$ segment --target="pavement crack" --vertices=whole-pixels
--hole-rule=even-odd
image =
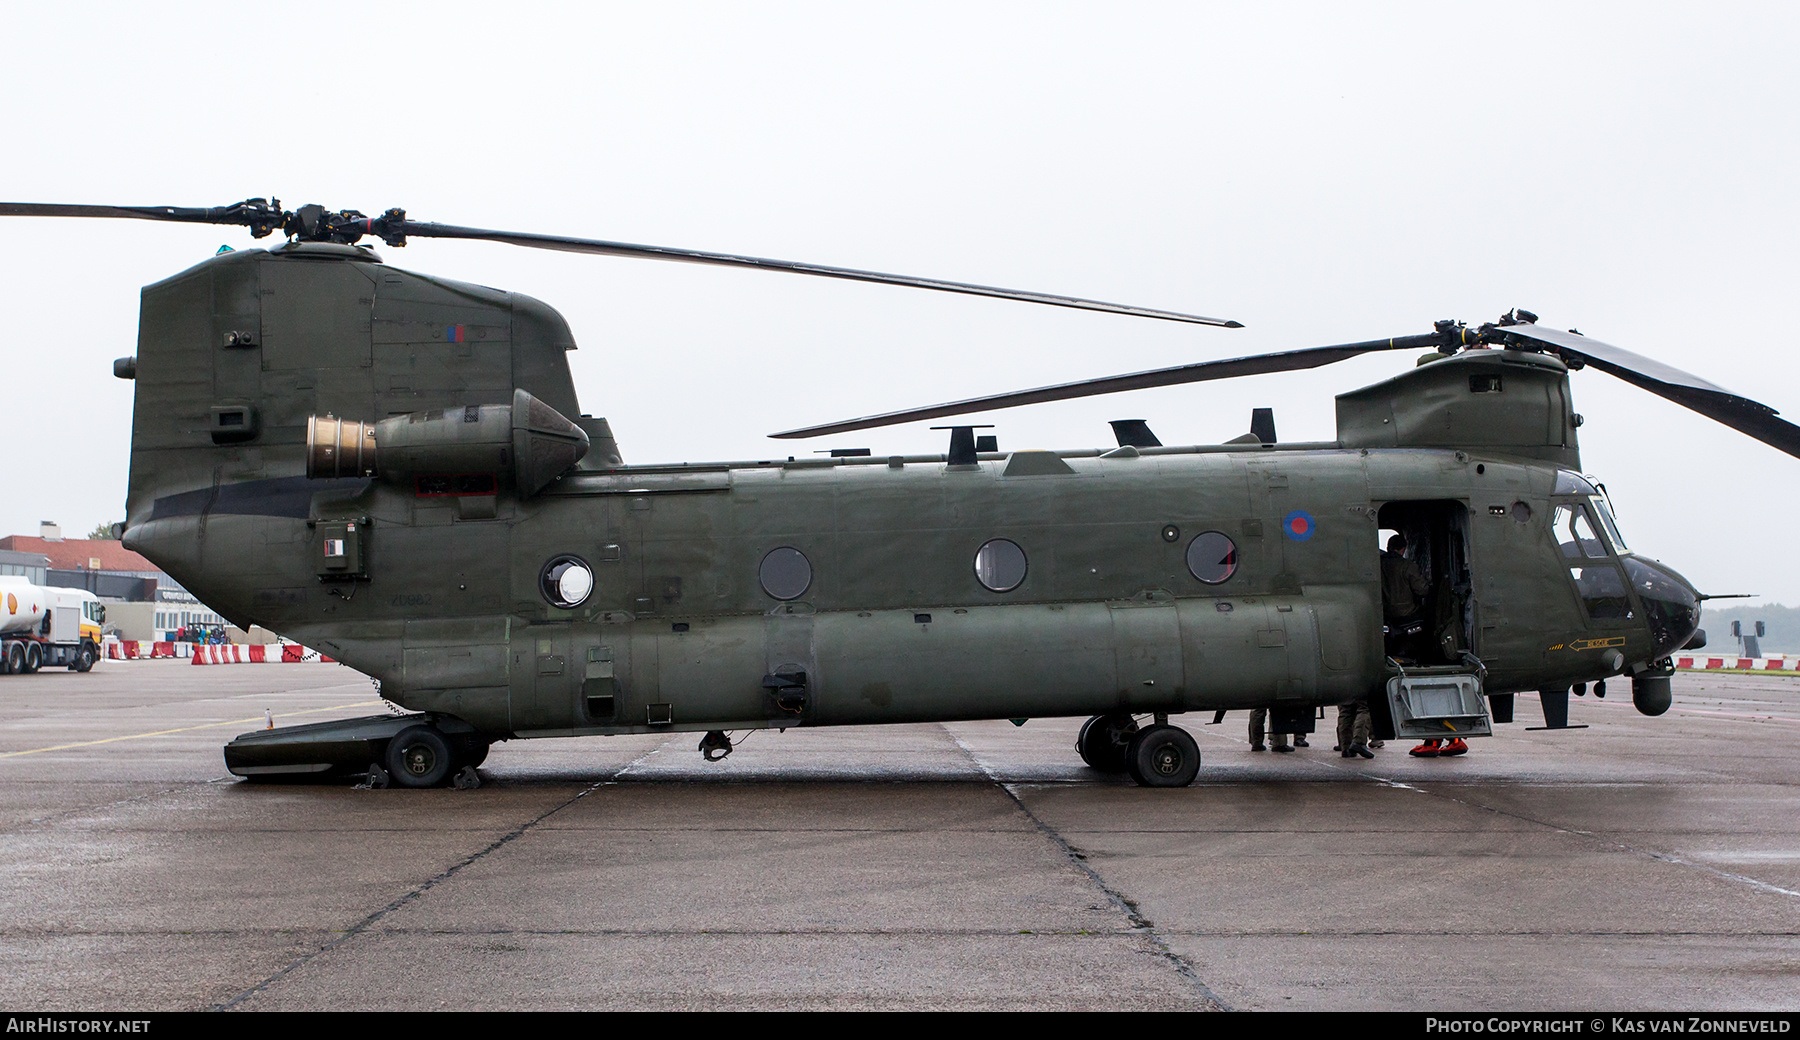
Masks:
[[[231,999],[213,1007],[214,1011],[232,1010],[304,966],[351,941],[358,936],[372,931],[377,923],[396,911],[415,902],[431,889],[453,877],[468,867],[511,843],[541,823],[601,788],[616,783],[619,776],[662,750],[659,746],[631,761],[606,778],[590,784],[572,796],[521,824],[516,828],[404,893],[386,905],[371,913],[346,929],[330,942],[302,956]]]
[[[1170,965],[1176,973],[1191,984],[1205,1000],[1218,1010],[1227,1011],[1234,1010],[1209,989],[1188,961],[1174,951],[1134,900],[1110,885],[1088,864],[1086,854],[1069,843],[1055,830],[1026,806],[1013,784],[1006,782],[963,740],[945,726],[945,731],[956,744],[997,788],[1005,793],[1017,809],[1043,835],[1060,849],[1070,864],[1084,874],[1126,918],[1135,934],[1147,941],[1154,956]]]

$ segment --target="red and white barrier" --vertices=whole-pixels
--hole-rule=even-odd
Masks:
[[[1675,667],[1680,670],[1715,670],[1726,669],[1756,671],[1789,671],[1800,670],[1800,657],[1791,656],[1777,657],[1744,657],[1732,655],[1684,655],[1675,658]]]
[[[194,664],[256,663],[334,663],[333,659],[297,644],[197,644],[167,641],[125,641],[109,639],[104,642],[103,653],[108,660],[172,659],[187,658]]]
[[[107,638],[102,645],[105,658],[113,660],[128,660],[162,658],[182,658],[191,656],[192,644],[167,641],[125,641]]]
[[[250,663],[333,663],[332,659],[314,650],[295,644],[215,644],[194,646],[191,662],[196,665]]]

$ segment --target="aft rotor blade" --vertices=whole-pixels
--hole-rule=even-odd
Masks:
[[[354,243],[364,236],[376,236],[397,247],[411,237],[442,238],[500,242],[530,248],[764,270],[943,291],[1139,317],[1231,328],[1243,327],[1236,321],[1068,296],[734,254],[522,232],[512,232],[409,220],[399,208],[372,218],[356,211],[329,211],[315,205],[285,212],[276,200],[252,199],[227,207],[201,208],[108,206],[21,203],[0,203],[0,216],[125,218],[248,226],[259,239],[278,229],[303,239]]]
[[[1243,327],[1236,321],[1065,296],[807,263],[723,253],[561,236],[492,230],[408,220],[402,226],[405,236],[495,241],[526,247],[582,253],[755,269],[902,286],[1228,328]]]
[[[1579,334],[1527,325],[1517,325],[1494,330],[1505,335],[1531,341],[1554,350],[1567,359],[1575,359],[1746,434],[1791,456],[1800,457],[1800,427],[1777,417],[1776,409],[1733,393],[1699,377],[1642,355]]]
[[[279,229],[309,241],[345,241],[352,244],[363,236],[375,236],[397,247],[411,238],[456,238],[573,252],[781,272],[986,297],[1175,322],[1243,329],[1238,321],[1073,297],[886,273],[717,252],[509,230],[494,230],[408,219],[400,208],[369,217],[354,211],[331,211],[309,204],[294,212],[282,211],[281,203],[254,197],[226,207],[190,209],[168,205],[60,205],[56,203],[0,202],[0,216],[86,216],[243,225],[260,239]]]
[[[1189,364],[1122,375],[1097,378],[905,410],[770,434],[776,439],[796,439],[836,434],[922,420],[1134,390],[1319,367],[1378,350],[1433,348],[1444,342],[1440,334],[1432,333]]]

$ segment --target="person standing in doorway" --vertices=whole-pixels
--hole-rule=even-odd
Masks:
[[[1424,612],[1424,597],[1429,589],[1429,582],[1418,562],[1407,555],[1407,543],[1404,535],[1397,532],[1389,538],[1386,549],[1381,553],[1381,574],[1387,655],[1398,660],[1415,661],[1420,659],[1420,646],[1425,629]]]

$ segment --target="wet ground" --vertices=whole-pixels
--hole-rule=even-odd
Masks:
[[[368,681],[337,665],[196,666],[155,660],[0,680],[0,1006],[31,1009],[594,1008],[1794,1009],[1800,1002],[1800,679],[1690,673],[1676,677],[1676,709],[1658,720],[1636,715],[1625,690],[1572,703],[1573,732],[1539,733],[1535,698],[1521,697],[1520,719],[1458,760],[1413,760],[1392,744],[1370,761],[1341,759],[1326,728],[1308,750],[1281,756],[1248,750],[1244,714],[1178,717],[1199,739],[1206,765],[1191,789],[1147,791],[1085,769],[1071,748],[1079,719],[756,733],[723,763],[704,763],[692,734],[498,744],[475,791],[245,785],[224,773],[219,745],[273,713],[281,725],[380,712]]]

